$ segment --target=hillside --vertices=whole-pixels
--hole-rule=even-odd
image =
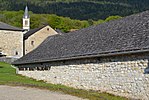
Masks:
[[[99,19],[98,21],[88,20],[77,20],[71,19],[68,17],[56,16],[58,15],[52,14],[35,14],[31,12],[30,11],[31,23],[31,29],[43,26],[45,24],[49,24],[52,28],[57,29],[59,29],[65,32],[69,32],[72,29],[79,29],[87,27],[91,25],[95,25],[98,24],[112,20],[118,19],[122,17],[118,16],[110,16],[104,20]],[[19,27],[21,28],[22,26],[22,19],[24,12],[24,11],[20,10],[22,11],[0,11],[0,21],[1,21],[14,26]]]
[[[0,9],[1,11],[6,10],[13,11],[13,10],[17,11],[20,10],[24,10],[25,5],[28,4],[30,11],[31,11],[38,14],[55,14],[61,16],[70,17],[70,18],[83,20],[92,19],[94,20],[103,19],[107,18],[108,16],[115,15],[126,16],[135,13],[143,11],[149,9],[149,0],[0,0]]]

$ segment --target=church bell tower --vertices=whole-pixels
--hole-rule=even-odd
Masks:
[[[25,12],[23,18],[23,28],[24,30],[29,31],[30,29],[30,15],[29,17],[28,7],[26,5]]]

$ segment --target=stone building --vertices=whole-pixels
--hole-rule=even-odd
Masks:
[[[5,54],[7,58],[8,57],[12,57],[19,58],[23,56],[23,30],[19,28],[15,27],[12,26],[2,22],[0,22],[0,49],[1,53]]]
[[[48,25],[44,25],[44,26],[39,28],[33,29],[30,30],[30,16],[28,11],[28,7],[26,6],[24,14],[22,19],[23,23],[22,22],[23,29],[18,28],[13,26],[8,25],[8,24],[1,22],[0,23],[0,51],[3,55],[7,55],[6,56],[5,58],[2,58],[0,60],[1,61],[7,62],[7,60],[6,58],[9,58],[10,60],[8,62],[10,62],[16,60],[18,58],[19,58],[33,50],[37,47],[49,36],[53,35],[58,34],[57,32]],[[12,59],[10,58],[14,59],[15,60],[11,60]]]
[[[26,5],[25,12],[23,18],[23,29],[27,31],[24,35],[24,41],[23,39],[24,43],[24,55],[30,52],[36,48],[49,36],[53,35],[58,34],[57,32],[48,25],[45,25],[39,28],[31,29],[30,31],[30,18],[28,10],[28,8]]]
[[[13,64],[18,67],[18,74],[22,74],[22,75],[34,78],[38,80],[44,80],[47,82],[57,84],[61,84],[77,88],[90,90],[97,90],[131,98],[146,100],[148,100],[149,96],[149,11],[148,11],[133,15],[117,20],[109,22],[72,32],[65,34],[51,36],[46,39],[39,47],[26,55],[15,62]]]
[[[39,28],[33,29],[24,34],[24,45],[25,43],[24,50],[24,54],[26,54],[30,52],[36,48],[48,37],[52,35],[59,34],[57,32],[48,25],[44,25],[44,26]]]

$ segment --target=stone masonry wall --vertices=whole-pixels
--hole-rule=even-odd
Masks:
[[[47,82],[57,84],[61,84],[72,87],[76,88],[83,89],[99,90],[103,92],[106,92],[121,96],[145,100],[148,100],[149,96],[149,75],[147,71],[148,69],[148,60],[149,54],[143,54],[141,55],[137,55],[119,56],[109,57],[85,59],[66,61],[57,62],[45,63],[31,65],[19,66],[19,69],[18,74],[21,74],[25,76],[31,77],[38,80],[43,80]]]
[[[14,31],[4,30],[0,30],[0,50],[8,56],[6,57],[15,57],[19,58],[17,57],[22,57],[23,55],[23,33],[20,31]]]
[[[36,48],[48,37],[52,35],[58,34],[56,31],[49,26],[47,26],[43,28],[32,35],[27,39],[25,41],[25,54],[29,53],[30,52]]]
[[[18,58],[6,57],[0,57],[0,62],[5,62],[10,64],[18,59]]]

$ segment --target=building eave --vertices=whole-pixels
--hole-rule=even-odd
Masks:
[[[149,48],[145,49],[138,49],[126,51],[122,51],[124,52],[120,51],[106,52],[98,54],[93,54],[89,55],[91,54],[85,55],[71,56],[72,57],[64,58],[55,58],[51,60],[46,60],[36,61],[36,60],[32,62],[28,62],[16,63],[11,63],[15,65],[20,65],[33,64],[40,63],[55,62],[59,61],[72,60],[80,59],[91,58],[106,57],[115,56],[128,55],[133,54],[148,53],[149,52]]]
[[[0,28],[0,30],[4,30],[13,31],[22,31],[23,32],[25,30],[21,29],[8,29]]]

